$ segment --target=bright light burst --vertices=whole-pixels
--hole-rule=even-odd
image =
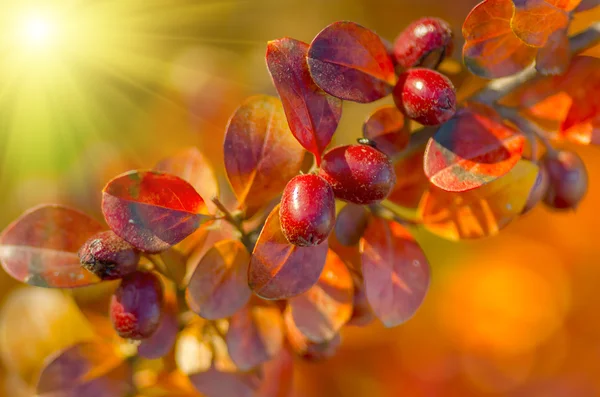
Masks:
[[[219,22],[227,19],[241,1],[211,0],[0,0],[0,180],[17,179],[17,173],[48,168],[55,173],[67,169],[86,141],[99,136],[122,143],[127,137],[123,130],[125,119],[132,123],[143,114],[145,101],[155,94],[165,81],[174,60],[184,49],[212,41],[226,29],[219,29]]]

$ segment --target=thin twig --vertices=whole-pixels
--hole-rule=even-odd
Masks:
[[[544,76],[539,76],[533,65],[517,74],[507,77],[493,80],[484,88],[473,96],[472,100],[484,103],[491,104],[496,102],[510,93],[525,83]],[[596,22],[584,31],[571,37],[569,41],[572,55],[578,54],[600,43],[600,22]]]
[[[223,214],[224,219],[232,225],[238,230],[241,235],[241,241],[251,253],[254,245],[248,235],[244,229],[241,217],[234,216],[217,197],[213,197],[212,201],[215,205]]]
[[[545,136],[545,132],[538,125],[522,116],[519,112],[517,108],[502,106],[495,106],[499,113],[499,114],[516,125],[518,129],[528,136],[530,140],[534,141],[539,140],[548,152],[555,152],[555,150],[548,138]],[[532,141],[532,147],[534,144]]]
[[[369,208],[373,214],[377,216],[385,219],[392,220],[405,226],[418,226],[422,225],[419,222],[412,220],[406,218],[397,213],[394,208],[389,205],[385,200],[377,204],[370,205]]]

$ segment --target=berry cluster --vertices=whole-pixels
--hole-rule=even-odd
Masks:
[[[77,210],[57,205],[36,206],[11,224],[0,237],[2,267],[17,280],[36,286],[55,288],[85,287],[107,280],[121,280],[111,297],[109,317],[118,337],[101,342],[112,345],[138,339],[134,352],[120,358],[124,366],[143,358],[175,360],[164,368],[187,374],[196,389],[208,397],[286,395],[275,386],[289,384],[278,379],[291,373],[291,353],[310,360],[330,357],[341,343],[340,332],[345,325],[367,325],[377,317],[388,328],[409,320],[421,305],[429,287],[430,268],[425,254],[408,230],[415,224],[450,240],[490,236],[541,202],[555,209],[576,208],[588,190],[585,165],[574,152],[554,150],[541,127],[523,115],[528,108],[524,103],[511,107],[498,102],[519,86],[510,80],[500,96],[496,83],[458,106],[452,81],[436,70],[453,49],[452,31],[445,21],[425,17],[409,25],[390,46],[371,30],[351,22],[335,22],[324,29],[308,44],[288,37],[267,43],[266,63],[280,98],[261,95],[248,98],[233,114],[227,126],[224,144],[225,172],[238,203],[233,211],[220,200],[214,171],[197,149],[183,151],[160,162],[153,170],[134,170],[113,178],[103,190],[102,209],[107,227]],[[343,101],[371,103],[392,94],[394,105],[381,106],[366,119],[358,143],[328,148],[341,118]],[[49,378],[63,360],[90,368],[80,350],[97,349],[87,345],[65,350],[49,363],[40,379]],[[107,378],[131,386],[131,381],[94,367],[87,378]],[[475,8],[463,31],[468,40],[464,51],[472,50],[471,20],[488,1]],[[407,218],[397,207],[416,210],[415,218]],[[314,166],[303,168],[307,152],[314,156]],[[538,142],[545,144],[546,152],[539,157]],[[215,197],[204,197],[198,192],[216,192]],[[527,160],[523,155],[526,144],[531,149]],[[560,80],[552,82],[558,87],[569,85]],[[574,60],[574,66],[592,62]],[[336,201],[344,203],[338,213]]]

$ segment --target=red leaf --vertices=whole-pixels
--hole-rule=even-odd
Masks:
[[[190,380],[196,389],[201,392],[204,397],[222,397],[226,396],[245,397],[255,397],[255,392],[260,386],[260,379],[256,374],[252,373],[224,372],[212,367],[208,371],[193,374],[189,376]]]
[[[312,342],[321,343],[332,339],[350,318],[352,314],[353,290],[353,280],[344,263],[333,251],[329,250],[323,271],[317,283],[303,294],[290,299],[288,303],[291,313],[298,330]]]
[[[353,306],[352,316],[346,325],[365,326],[374,321],[375,317],[367,298],[362,275],[353,274],[354,287]]]
[[[248,286],[248,267],[250,260],[250,256],[243,244],[235,240],[225,240],[217,243],[203,256],[193,272],[186,290],[186,298],[189,308],[202,317],[209,319],[216,319],[228,317],[232,315],[246,304],[250,298],[251,292]]]
[[[282,348],[276,357],[263,365],[263,379],[259,390],[257,393],[257,397],[289,397],[292,391],[294,367],[293,357],[290,351],[286,348]]]
[[[540,48],[536,57],[536,70],[544,75],[556,75],[564,73],[568,69],[571,59],[570,44],[566,29],[562,30],[558,30],[553,33],[544,47]]]
[[[424,172],[433,184],[444,190],[458,192],[474,189],[491,182],[509,172],[521,157],[524,148],[525,140],[523,135],[504,124],[502,120],[493,109],[479,105],[475,107],[469,107],[459,110],[453,119],[443,125],[429,142],[426,148],[424,158]]]
[[[370,30],[353,22],[342,21],[333,23],[325,28],[315,37],[310,46],[307,59],[312,77],[318,86],[335,97],[351,101],[366,103],[380,99],[390,94],[396,82],[394,66],[385,46],[379,36]]]
[[[284,312],[284,321],[287,339],[291,348],[295,354],[309,361],[317,361],[332,357],[334,355],[341,344],[341,337],[339,333],[334,335],[334,336],[331,340],[320,343],[316,343],[309,340],[305,335],[300,332],[295,323],[290,310],[289,309]]]
[[[446,239],[455,240],[480,238],[495,235],[504,227],[521,214],[538,174],[538,166],[522,159],[507,175],[489,184],[468,192],[457,193],[449,192],[433,187],[424,195],[419,207],[419,218],[427,230]]]
[[[166,356],[172,349],[175,343],[179,329],[179,309],[176,295],[172,289],[167,288],[165,291],[165,301],[163,307],[159,326],[156,330],[149,338],[142,340],[138,348],[138,355],[148,359],[157,359]]]
[[[278,307],[274,306],[258,305],[254,305],[246,307],[235,314],[231,319],[226,339],[228,350],[232,360],[240,370],[244,371],[249,370],[257,366],[274,358],[280,352],[283,342],[283,323],[281,313]]]
[[[397,205],[407,208],[417,208],[422,196],[430,185],[429,180],[425,174],[423,164],[426,144],[423,144],[413,150],[405,152],[402,157],[395,160],[394,167],[395,172],[398,176],[396,184],[387,199]]]
[[[314,154],[319,166],[322,154],[331,141],[342,115],[342,101],[335,97],[328,95],[315,84],[310,74],[306,60],[309,46],[305,43],[291,38],[285,38],[268,42],[266,57],[267,65],[275,86],[281,98],[290,129],[300,144],[307,150]]]
[[[101,280],[92,273],[81,267],[77,251],[90,237],[105,229],[100,223],[88,216],[76,210],[58,205],[43,205],[29,210],[22,215],[5,229],[0,237],[0,260],[5,271],[17,280],[34,286],[56,288],[73,288],[97,283]]]
[[[363,128],[363,136],[368,139],[375,142],[377,148],[392,158],[407,147],[410,139],[410,124],[406,122],[402,113],[396,106],[390,105],[386,105],[375,110],[364,123]]]
[[[155,169],[162,172],[177,176],[191,184],[204,200],[211,213],[214,213],[215,207],[211,200],[214,197],[219,197],[219,186],[218,181],[212,166],[206,157],[195,147],[191,147],[180,151],[156,164]]]
[[[211,219],[207,213],[206,206],[202,198],[189,183],[176,176],[152,171],[131,171],[118,176],[110,181],[103,190],[102,211],[109,226],[119,236],[142,251],[153,253],[158,253],[181,241],[198,229],[200,225]]]
[[[366,296],[375,314],[383,323],[387,327],[392,327],[403,323],[410,319],[421,305],[428,289],[430,281],[430,271],[427,259],[418,244],[406,229],[397,223],[384,220],[380,218],[373,218],[360,244],[363,266],[363,271]]]
[[[42,371],[38,380],[36,388],[37,395],[57,397],[77,397],[85,395],[104,397],[124,396],[133,390],[132,369],[116,351],[114,345],[94,342],[82,342],[57,353],[49,358],[45,367]]]
[[[510,23],[513,31],[525,44],[535,47],[544,47],[552,34],[558,30],[564,30],[568,27],[570,20],[569,12],[577,6],[581,0],[512,0],[514,7],[514,13]]]
[[[235,112],[228,124],[224,143],[225,165],[227,176],[240,205],[246,208],[247,216],[250,216],[280,194],[290,179],[299,173],[305,152],[290,132],[282,105],[278,98],[266,96],[255,96],[246,100]]]
[[[484,0],[475,7],[467,17],[463,25],[462,32],[465,39],[465,44],[463,48],[463,56],[465,64],[472,73],[478,76],[491,79],[512,75],[524,69],[533,62],[536,52],[535,48],[525,45],[515,34],[511,28],[510,21],[513,15],[513,5],[511,0]]]
[[[338,214],[335,223],[335,236],[340,243],[345,246],[352,246],[357,245],[367,225],[369,213],[364,206],[351,203],[347,203]]]
[[[286,299],[304,293],[317,282],[325,264],[328,247],[327,241],[315,247],[302,247],[290,244],[281,231],[279,216],[279,204],[273,210],[267,219],[252,254],[249,270],[249,284],[254,293],[265,299]]]

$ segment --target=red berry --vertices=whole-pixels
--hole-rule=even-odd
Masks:
[[[290,243],[300,246],[312,246],[320,244],[327,239],[335,223],[335,197],[332,189],[325,179],[316,174],[298,175],[290,180],[284,190],[280,208],[280,220],[282,231]]]
[[[122,338],[133,339],[144,339],[150,337],[156,330],[160,323],[162,313],[163,299],[163,288],[162,283],[158,276],[150,272],[138,271],[124,277],[111,299],[110,310],[110,315],[112,323],[116,331]]]
[[[393,95],[396,106],[409,118],[414,120],[424,125],[437,125],[445,122],[452,118],[456,110],[456,94],[452,82],[445,76],[433,70],[421,68],[410,69],[399,76],[399,80],[393,91]]]
[[[121,278],[126,275],[136,271],[140,256],[140,252],[134,247],[111,231],[104,231],[95,235],[85,242],[78,252],[82,266],[103,280],[112,280]]]
[[[453,48],[453,36],[451,28],[449,24],[441,19],[428,17],[417,20],[412,23],[402,32],[398,36],[395,41],[394,48],[394,58],[399,65],[406,69],[417,66],[436,68],[446,56],[451,55]]]
[[[524,214],[528,212],[536,206],[545,196],[549,186],[549,178],[547,170],[544,166],[540,165],[537,177],[535,183],[530,192],[526,203],[524,208],[522,212]]]
[[[385,199],[395,185],[396,177],[392,163],[386,155],[378,150],[368,145],[359,144],[338,147],[331,150],[324,155],[321,166],[320,175],[332,186],[335,196],[340,199],[357,204],[371,204]]]
[[[544,198],[544,203],[552,208],[559,209],[575,209],[587,192],[588,184],[588,177],[586,168],[582,160],[576,153],[568,151],[548,152],[542,157],[541,162],[548,173],[550,184]]]

